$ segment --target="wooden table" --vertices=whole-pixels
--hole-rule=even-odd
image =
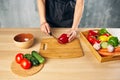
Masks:
[[[15,55],[19,52],[28,53],[32,51],[33,50],[39,51],[40,46],[40,42],[42,38],[46,38],[49,37],[42,33],[41,33],[39,28],[24,28],[20,29],[10,28],[8,29],[4,28],[0,28],[0,80],[120,80],[120,60],[107,62],[103,63],[98,62],[94,55],[92,55],[90,50],[86,44],[85,44],[83,40],[81,40],[81,44],[83,49],[84,55],[84,56],[79,58],[65,59],[47,59],[47,62],[42,70],[36,74],[32,76],[26,77],[22,77],[15,75],[17,74],[12,73],[11,68],[10,70],[11,63],[14,59]],[[31,33],[35,36],[35,42],[33,46],[31,48],[27,49],[21,49],[15,46],[14,42],[13,44],[13,39],[14,35],[18,34],[19,33],[24,33],[22,32]],[[53,29],[54,32],[57,36],[63,32],[68,30],[69,29],[65,29],[61,28],[63,29]],[[84,30],[89,29],[87,28],[80,28],[79,30],[83,31]]]

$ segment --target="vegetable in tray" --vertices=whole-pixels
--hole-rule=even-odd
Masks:
[[[115,52],[115,49],[119,47],[119,42],[118,37],[114,36],[113,35],[109,33],[110,32],[106,30],[108,29],[103,28],[99,30],[89,30],[88,32],[87,39],[96,50],[100,53],[104,53],[106,52],[101,52],[101,49],[105,49],[108,51],[105,53],[108,53],[108,55]]]

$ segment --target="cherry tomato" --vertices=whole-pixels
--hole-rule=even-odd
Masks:
[[[90,43],[93,44],[94,44],[95,38],[92,36],[88,36],[87,38]]]
[[[100,40],[96,39],[96,37],[94,36],[88,36],[87,38],[88,40],[92,45],[96,43],[96,42],[99,43],[100,43]]]
[[[21,62],[20,64],[23,69],[27,69],[31,68],[32,64],[28,59],[24,58]]]
[[[63,34],[58,38],[58,42],[61,44],[63,44],[68,43],[68,39],[67,34]]]
[[[22,53],[18,53],[15,57],[16,62],[20,64],[24,57],[24,55]]]
[[[97,36],[98,34],[98,32],[91,30],[90,29],[88,35],[91,36]]]

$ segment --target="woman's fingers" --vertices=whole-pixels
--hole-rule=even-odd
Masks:
[[[68,41],[69,39],[69,42],[73,41],[76,37],[76,32],[72,32],[71,36],[70,34]]]
[[[70,30],[69,32],[68,30],[68,37],[69,37],[68,41],[70,42],[76,38],[77,34],[78,33],[74,30]]]
[[[42,24],[40,28],[42,32],[43,32],[48,35],[50,32],[50,27],[48,23],[43,23],[45,24]]]

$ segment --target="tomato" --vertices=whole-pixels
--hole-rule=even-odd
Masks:
[[[98,32],[91,30],[90,29],[88,35],[91,36],[97,36],[98,34]]]
[[[16,62],[20,64],[22,60],[24,57],[25,56],[21,53],[18,53],[15,57]]]
[[[96,42],[99,43],[100,43],[100,40],[97,39],[98,35],[98,31],[90,30],[89,30],[87,38],[88,40],[92,45],[96,43]]]
[[[67,34],[63,34],[58,38],[58,42],[61,44],[63,44],[68,43],[68,39]]]
[[[87,38],[88,40],[92,45],[96,43],[96,42],[99,43],[101,42],[97,39],[96,38],[95,36],[88,36]]]
[[[88,36],[87,38],[90,43],[93,44],[94,44],[95,40],[96,39],[92,36]]]
[[[32,64],[28,59],[24,58],[21,62],[20,64],[23,69],[27,69],[31,68]]]

